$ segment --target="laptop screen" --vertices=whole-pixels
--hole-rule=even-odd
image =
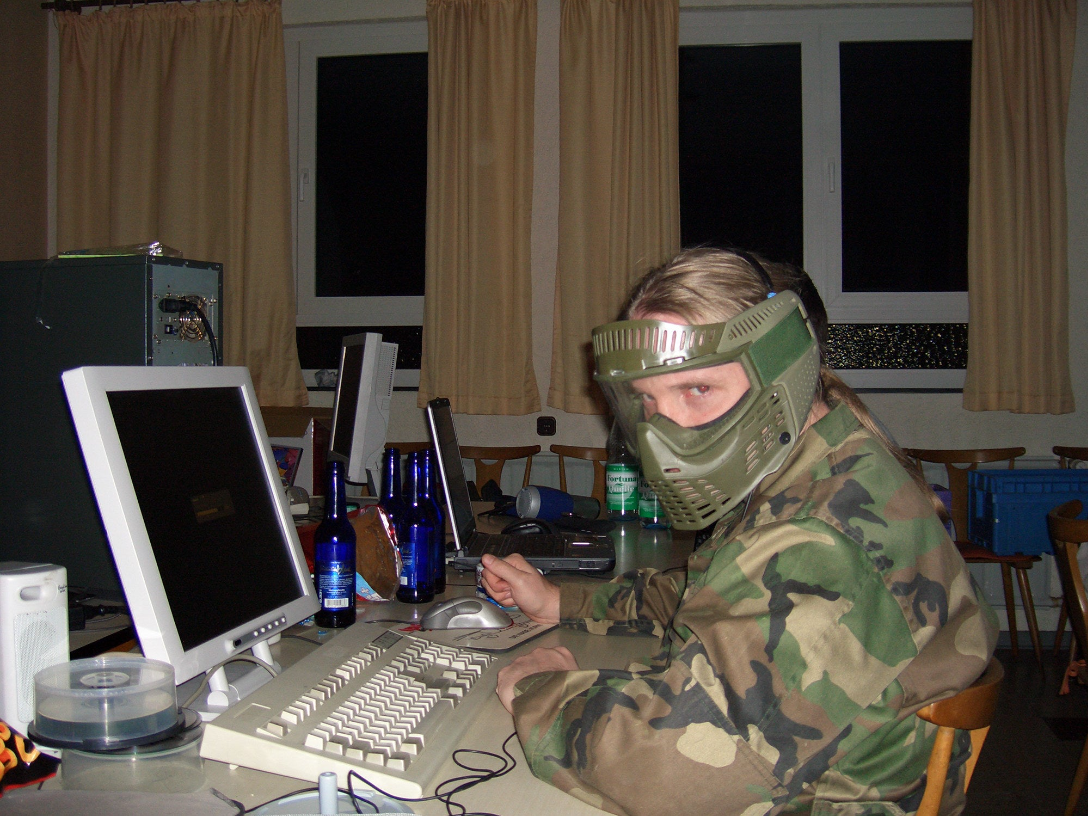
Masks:
[[[429,401],[427,407],[428,423],[437,454],[438,463],[449,510],[452,514],[452,520],[457,546],[463,547],[467,538],[476,528],[467,481],[465,476],[449,400],[445,398],[436,398]]]

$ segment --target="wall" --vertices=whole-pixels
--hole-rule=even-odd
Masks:
[[[1064,416],[1014,415],[1002,412],[965,412],[959,393],[869,393],[864,397],[902,444],[923,447],[964,447],[1024,444],[1031,456],[1048,456],[1053,444],[1085,444],[1085,417],[1088,410],[1088,326],[1082,318],[1088,305],[1088,0],[1078,0],[1080,35],[1077,39],[1067,141],[1069,235],[1071,372],[1078,411]],[[38,0],[6,0],[0,6],[0,84],[4,115],[0,120],[0,160],[7,171],[0,192],[0,212],[21,214],[0,220],[0,260],[46,255],[47,213],[46,154],[46,44],[49,16],[41,11]],[[540,11],[536,105],[536,169],[533,205],[534,359],[540,393],[546,395],[549,382],[558,203],[558,0],[538,0]],[[558,434],[548,439],[535,436],[536,414],[523,417],[458,417],[459,432],[467,444],[494,444],[530,442],[603,445],[606,429],[602,419],[548,410],[541,412],[557,418]],[[303,0],[283,0],[285,25],[376,19],[424,18],[426,0],[324,0],[319,4]],[[414,392],[397,392],[390,438],[409,441],[426,437]],[[777,3],[728,0],[682,0],[682,5],[781,5]]]
[[[47,256],[47,219],[46,148],[47,94],[46,82],[47,48],[46,44],[50,16],[40,8],[40,0],[5,0],[0,5],[0,141],[0,168],[4,169],[0,189],[0,261],[39,259]]]
[[[1050,455],[1052,446],[1058,444],[1088,446],[1088,323],[1084,319],[1088,306],[1088,1],[1078,0],[1078,28],[1070,100],[1066,150],[1066,169],[1068,204],[1068,230],[1070,369],[1077,411],[1061,416],[1016,415],[1005,412],[965,412],[960,394],[867,394],[864,398],[904,445],[919,447],[971,447],[1025,445],[1029,456]]]
[[[965,412],[960,393],[897,392],[864,394],[865,399],[902,445],[921,447],[964,447],[1025,445],[1030,456],[1049,457],[1053,444],[1088,445],[1085,418],[1088,414],[1088,325],[1082,318],[1088,305],[1088,0],[1078,0],[1079,29],[1070,102],[1067,154],[1069,238],[1071,372],[1078,411],[1064,416],[1015,415],[1005,412]],[[536,105],[536,166],[534,194],[532,262],[534,286],[534,363],[541,395],[547,395],[550,370],[552,302],[555,272],[558,196],[558,0],[538,0],[540,15],[538,35]],[[558,433],[554,438],[536,436],[536,414],[520,417],[457,416],[461,440],[470,444],[540,443],[545,449],[552,442],[603,446],[606,430],[603,420],[547,409],[541,413],[557,417]],[[419,18],[425,16],[424,0],[391,0],[364,4],[350,0],[328,1],[317,8],[303,0],[284,0],[284,18],[287,25],[378,18]],[[426,435],[414,393],[397,393],[390,438],[409,440],[424,439]],[[681,0],[681,6],[736,5],[786,5],[781,3],[728,0]],[[880,5],[936,4],[908,0]],[[793,2],[798,6],[815,6],[820,2]]]
[[[1001,447],[1021,444],[1028,449],[1029,467],[1053,465],[1052,445],[1088,445],[1085,419],[1088,414],[1088,325],[1083,318],[1088,308],[1088,0],[1078,0],[1078,28],[1066,150],[1068,197],[1070,362],[1077,412],[1062,416],[1015,415],[1005,412],[965,412],[960,393],[887,392],[863,394],[865,400],[902,445],[918,447]],[[534,310],[534,363],[541,395],[547,395],[550,367],[552,304],[556,266],[558,193],[558,55],[559,0],[537,0],[539,11],[535,113],[536,120],[532,258]],[[603,446],[607,434],[604,420],[547,409],[541,413],[557,417],[558,434],[554,437],[536,436],[536,414],[520,417],[457,416],[458,432],[463,444],[540,444],[546,452],[550,442]],[[425,0],[389,0],[365,5],[354,0],[328,0],[317,8],[303,0],[283,0],[285,24],[327,23],[384,18],[424,18]],[[397,392],[388,438],[407,441],[427,438],[415,393]],[[1058,611],[1050,600],[1058,585],[1049,557],[1030,574],[1041,631],[1054,630]],[[681,6],[770,5],[949,5],[918,0],[885,3],[760,0],[681,0]],[[971,567],[1005,626],[1005,614],[999,569],[994,566]],[[558,484],[555,456],[537,456],[533,464],[534,483]],[[570,483],[571,492],[589,493],[589,468],[575,462]],[[521,471],[519,466],[503,477],[504,492],[516,492]],[[1021,632],[1025,624],[1022,609],[1018,611]],[[937,481],[939,473],[926,474]]]
[[[1078,411],[1064,416],[1020,416],[999,412],[965,412],[960,394],[866,393],[866,401],[903,445],[923,447],[1027,446],[1030,457],[1046,458],[1054,444],[1088,445],[1085,418],[1088,414],[1088,325],[1083,318],[1088,308],[1088,0],[1078,0],[1079,28],[1070,101],[1067,153],[1071,372]],[[50,236],[47,144],[51,99],[47,87],[47,40],[56,40],[38,0],[1,0],[0,17],[0,166],[6,171],[0,191],[0,260],[45,257]],[[540,393],[546,395],[549,384],[552,306],[555,272],[558,199],[558,53],[559,0],[537,0],[540,11],[536,99],[536,167],[533,206],[532,268],[534,281],[534,360]],[[557,417],[558,435],[541,438],[535,434],[536,417],[492,417],[458,416],[458,431],[465,444],[481,444],[552,443],[603,445],[607,433],[603,419],[547,410],[542,413]],[[426,0],[282,0],[285,25],[425,17]],[[397,392],[389,439],[410,441],[427,437],[414,392]],[[681,6],[740,5],[827,5],[832,3],[768,0],[681,0]],[[534,481],[556,485],[554,457],[539,457],[533,468]],[[937,0],[903,0],[879,5],[948,5]],[[589,493],[589,479],[576,474],[571,491]],[[1040,610],[1042,629],[1052,628],[1055,609]],[[867,0],[837,0],[834,5],[873,5]],[[330,395],[315,395],[315,404],[331,402]]]
[[[1046,457],[1054,444],[1086,444],[1085,417],[1088,410],[1088,326],[1082,318],[1088,305],[1088,0],[1078,0],[1079,26],[1070,103],[1067,149],[1069,236],[1071,372],[1078,411],[1064,416],[1014,415],[1002,412],[965,412],[959,393],[866,393],[865,399],[902,444],[923,447],[964,447],[1024,444],[1031,456]],[[0,119],[0,164],[6,171],[0,197],[0,261],[47,255],[46,58],[49,18],[37,0],[5,0],[0,5],[0,93],[4,114]],[[536,105],[536,168],[533,206],[534,360],[540,392],[546,395],[549,382],[558,203],[558,0],[538,0],[540,11]],[[535,436],[536,414],[523,417],[458,417],[459,431],[466,444],[536,443],[603,444],[606,431],[602,419],[548,410],[541,412],[557,417],[558,434],[548,439]],[[426,0],[283,0],[284,24],[295,25],[374,19],[424,18]],[[397,392],[390,437],[407,441],[426,438],[425,429],[413,392]],[[682,0],[681,5],[783,5],[766,0]]]

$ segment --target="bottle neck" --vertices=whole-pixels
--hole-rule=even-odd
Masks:
[[[401,494],[400,463],[399,451],[391,449],[386,454],[382,476],[382,501],[399,501]]]
[[[345,518],[347,513],[346,502],[346,486],[344,478],[343,464],[339,462],[329,462],[328,467],[327,489],[325,500],[325,517],[331,519]]]
[[[434,496],[433,487],[433,470],[431,458],[425,454],[421,454],[420,465],[419,493],[421,499],[429,500]]]
[[[413,457],[409,463],[409,473],[410,483],[406,494],[407,500],[411,505],[415,506],[419,504],[422,498],[426,495],[425,491],[423,467],[418,457]]]

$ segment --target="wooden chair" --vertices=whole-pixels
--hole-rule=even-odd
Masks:
[[[564,459],[568,457],[592,462],[594,478],[591,496],[599,501],[603,509],[606,502],[606,476],[605,463],[607,459],[607,450],[603,448],[586,447],[552,444],[549,450],[558,455],[560,490],[567,492],[567,483]]]
[[[1059,458],[1059,469],[1073,469],[1078,467],[1080,462],[1088,462],[1088,447],[1054,446],[1051,451]],[[1057,624],[1053,650],[1055,656],[1059,655],[1064,639],[1064,634],[1067,617],[1067,609],[1064,600],[1059,609],[1059,616]],[[1073,654],[1069,657],[1072,661]],[[1076,643],[1075,637],[1073,643]]]
[[[1083,508],[1082,501],[1074,500],[1063,504],[1048,513],[1047,522],[1065,600],[1063,606],[1069,613],[1068,618],[1073,631],[1074,643],[1081,655],[1088,655],[1088,599],[1077,558],[1079,546],[1088,541],[1088,520],[1078,518]],[[1079,759],[1064,812],[1068,816],[1075,810],[1088,774],[1088,740],[1086,740]],[[1078,671],[1081,682],[1088,681],[1088,671]]]
[[[501,490],[501,475],[506,461],[526,459],[522,487],[529,486],[533,455],[541,451],[540,445],[506,447],[502,446],[472,446],[460,445],[461,458],[471,459],[475,466],[475,484],[479,490],[491,479]]]
[[[1026,449],[1022,447],[1006,448],[942,450],[944,449],[904,449],[905,453],[916,461],[920,468],[922,461],[945,465],[951,496],[951,515],[955,533],[955,543],[966,563],[999,564],[1001,570],[1013,658],[1019,656],[1015,603],[1011,573],[1015,571],[1036,660],[1041,666],[1043,660],[1036,615],[1027,572],[1041,558],[1036,555],[998,555],[985,547],[967,541],[968,499],[968,472],[977,468],[977,464],[1007,461],[1009,469],[1013,469],[1017,457],[1024,455]]]
[[[916,816],[936,816],[939,812],[955,737],[956,730],[968,730],[971,735],[971,753],[966,763],[964,786],[966,792],[994,715],[1004,671],[1000,662],[995,657],[980,677],[970,686],[954,696],[928,705],[917,712],[917,716],[938,726],[937,736],[927,765],[925,790]]]
[[[1088,447],[1054,446],[1051,451],[1059,458],[1059,468],[1074,468],[1078,467],[1078,463],[1084,462],[1088,462]]]

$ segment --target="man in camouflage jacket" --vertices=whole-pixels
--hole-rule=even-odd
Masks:
[[[585,802],[614,813],[772,814],[910,814],[916,809],[935,728],[913,715],[923,705],[963,689],[985,670],[995,647],[998,626],[927,498],[890,454],[841,404],[805,431],[783,466],[762,480],[747,502],[718,524],[711,539],[692,555],[685,570],[631,572],[604,586],[566,583],[560,588],[559,615],[565,625],[609,635],[651,632],[663,635],[663,650],[648,666],[634,664],[624,671],[545,671],[520,678],[507,702],[533,773]],[[946,814],[962,808],[962,774],[952,773],[944,807]],[[488,571],[517,582],[513,566],[488,558]]]

